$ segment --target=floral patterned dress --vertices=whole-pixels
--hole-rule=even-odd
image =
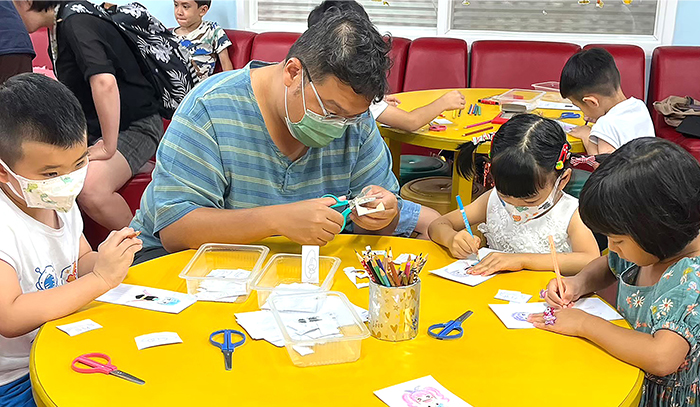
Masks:
[[[612,251],[609,256],[609,266],[620,282],[618,294],[618,310],[635,330],[652,334],[659,330],[664,329],[672,331],[683,337],[690,344],[690,349],[684,361],[676,372],[663,377],[646,373],[640,406],[700,406],[699,388],[700,382],[700,373],[698,337],[700,333],[700,318],[698,306],[700,299],[700,257],[684,258],[668,268],[657,284],[650,286],[635,286],[639,272],[639,266],[622,259]]]

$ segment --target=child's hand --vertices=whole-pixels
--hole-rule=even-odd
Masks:
[[[384,101],[388,104],[395,107],[399,107],[397,106],[402,102],[394,95],[387,95],[384,97]]]
[[[97,259],[92,272],[102,278],[110,289],[116,287],[123,281],[126,276],[127,272],[133,261],[135,253],[139,251],[142,247],[142,241],[136,237],[134,229],[126,227],[118,231],[112,231],[105,241],[99,245]]]
[[[576,279],[572,277],[561,278],[564,291],[563,295],[559,293],[558,283],[556,279],[550,280],[547,286],[545,298],[546,302],[555,309],[573,307],[575,301],[579,299],[581,295],[580,293],[579,286]]]
[[[528,322],[531,322],[536,328],[571,336],[582,336],[583,332],[583,328],[586,322],[590,318],[596,318],[591,315],[579,309],[568,308],[553,311],[556,319],[552,325],[545,325],[544,315],[541,313],[528,315]]]
[[[455,234],[449,248],[452,256],[458,259],[463,259],[469,257],[469,255],[477,253],[481,245],[481,239],[477,236],[473,236],[465,229]]]
[[[465,109],[465,98],[458,90],[454,90],[445,94],[438,99],[443,105],[443,110],[448,110]]]
[[[484,276],[488,276],[500,271],[518,271],[523,269],[523,261],[520,254],[512,253],[506,253],[494,252],[489,254],[483,259],[469,270],[469,274],[476,274]]]
[[[578,138],[584,141],[586,141],[590,138],[591,127],[587,126],[579,126],[571,130],[570,135],[576,138]]]

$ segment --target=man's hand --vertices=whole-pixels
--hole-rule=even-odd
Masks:
[[[382,229],[388,226],[398,215],[398,201],[394,194],[382,187],[373,185],[365,188],[363,191],[367,197],[375,197],[375,200],[361,206],[372,209],[377,207],[381,202],[384,206],[385,210],[361,216],[358,216],[355,209],[350,215],[349,219],[362,229],[370,231],[374,231]]]
[[[342,215],[337,211],[329,207],[336,203],[335,199],[328,197],[306,200],[280,206],[276,222],[278,223],[279,233],[284,236],[297,243],[323,246],[332,240],[335,236],[341,232],[341,228],[344,220]]]

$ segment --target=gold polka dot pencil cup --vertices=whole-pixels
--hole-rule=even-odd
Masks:
[[[370,281],[369,286],[369,328],[372,336],[379,339],[394,342],[414,339],[418,335],[420,295],[421,281],[417,278],[414,283],[408,286],[390,287],[380,285]]]

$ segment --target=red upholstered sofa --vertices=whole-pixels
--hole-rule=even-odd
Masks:
[[[700,47],[667,46],[655,48],[652,58],[650,77],[648,104],[651,111],[657,136],[667,139],[680,145],[700,161],[700,139],[683,136],[672,127],[666,124],[663,117],[653,109],[652,102],[662,100],[669,96],[690,96],[700,100]]]
[[[388,74],[390,93],[423,89],[471,87],[529,88],[533,83],[559,79],[561,69],[568,58],[580,49],[579,45],[564,43],[528,41],[477,41],[472,44],[471,56],[466,41],[450,38],[420,38],[412,41],[405,38],[394,37],[390,54],[394,64]],[[653,55],[648,99],[649,103],[673,95],[689,95],[700,98],[700,47],[659,47]],[[273,32],[259,34],[240,30],[225,30],[233,45],[228,50],[234,69],[242,68],[252,59],[274,62],[283,60],[292,44],[299,37],[299,33]],[[637,46],[598,44],[585,47],[601,46],[609,50],[615,58],[622,75],[622,87],[627,95],[643,99],[645,86],[645,53]],[[652,113],[658,135],[677,142],[700,159],[700,140],[685,138],[666,125],[658,114]],[[150,180],[150,171],[133,178],[120,192],[134,211],[139,206],[141,194]],[[51,66],[47,51],[48,43],[45,31],[31,35],[38,55],[33,66]],[[107,234],[86,218],[86,234],[94,246]],[[412,147],[404,152],[429,151]]]

